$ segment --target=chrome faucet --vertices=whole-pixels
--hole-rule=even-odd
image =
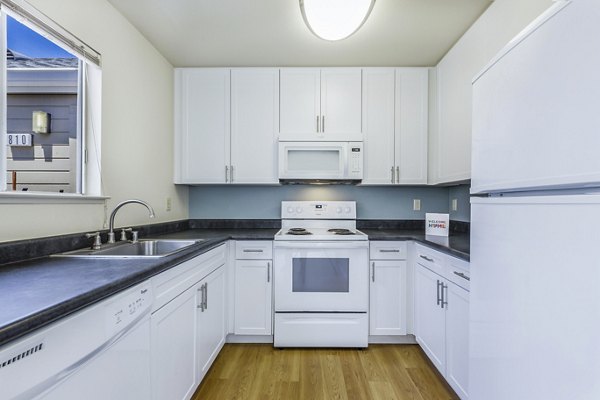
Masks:
[[[153,208],[147,203],[141,200],[132,199],[130,200],[126,200],[120,203],[115,207],[110,216],[109,223],[108,243],[115,243],[114,222],[115,217],[118,210],[126,204],[135,203],[143,205],[149,210],[149,217],[154,219],[155,215]]]

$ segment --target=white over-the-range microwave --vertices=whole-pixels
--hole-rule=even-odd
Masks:
[[[363,142],[307,142],[279,141],[279,179],[284,182],[332,182],[351,183],[360,181],[363,177]]]

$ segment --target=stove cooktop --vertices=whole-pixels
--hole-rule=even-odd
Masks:
[[[316,241],[334,241],[343,240],[347,241],[352,240],[368,240],[368,236],[362,232],[356,229],[340,228],[329,228],[309,227],[305,228],[296,227],[292,228],[282,228],[275,236],[275,240],[293,240]]]

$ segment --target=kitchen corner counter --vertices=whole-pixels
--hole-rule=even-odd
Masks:
[[[396,241],[413,240],[450,255],[470,262],[470,233],[452,233],[449,237],[425,235],[423,230],[382,229],[361,229],[361,231],[367,234],[370,240],[376,241],[381,240]]]
[[[180,239],[204,239],[204,240],[172,255],[156,259],[95,259],[43,257],[0,265],[0,346],[128,288],[144,281],[164,271],[214,248],[229,240],[272,240],[279,229],[275,228],[243,228],[223,229],[201,228],[185,230],[168,234],[150,235],[143,238]],[[456,257],[469,260],[469,234],[453,234],[449,238],[425,236],[422,229],[409,230],[395,229],[360,229],[368,235],[370,240],[414,240]]]

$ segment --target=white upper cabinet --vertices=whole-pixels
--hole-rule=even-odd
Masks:
[[[364,161],[363,184],[393,184],[392,175],[395,168],[395,132],[394,128],[395,112],[395,72],[393,68],[369,68],[363,70],[363,93]]]
[[[395,106],[396,134],[395,148],[396,158],[396,182],[402,184],[427,184],[428,129],[428,90],[429,68],[397,68],[396,73],[396,102]]]
[[[279,110],[279,79],[278,70],[274,68],[227,69],[223,68],[187,68],[175,70],[175,183],[200,184],[238,183],[243,184],[269,184],[278,183],[277,170],[277,141]]]
[[[188,69],[175,69],[175,148],[174,183],[224,183],[226,178],[225,167],[230,164],[230,73],[229,69],[216,68]]]
[[[279,70],[272,68],[249,68],[245,69],[232,69],[231,74],[231,168],[230,177],[232,183],[258,184],[265,183],[278,183],[277,166],[277,139],[279,123]]]
[[[427,184],[428,107],[428,68],[365,68],[363,72],[363,115],[365,160],[363,184],[387,185],[392,184]]]
[[[280,140],[307,141],[362,141],[361,101],[362,85],[361,68],[326,68],[322,69],[302,68],[281,68],[280,73],[281,96],[280,101]]]

